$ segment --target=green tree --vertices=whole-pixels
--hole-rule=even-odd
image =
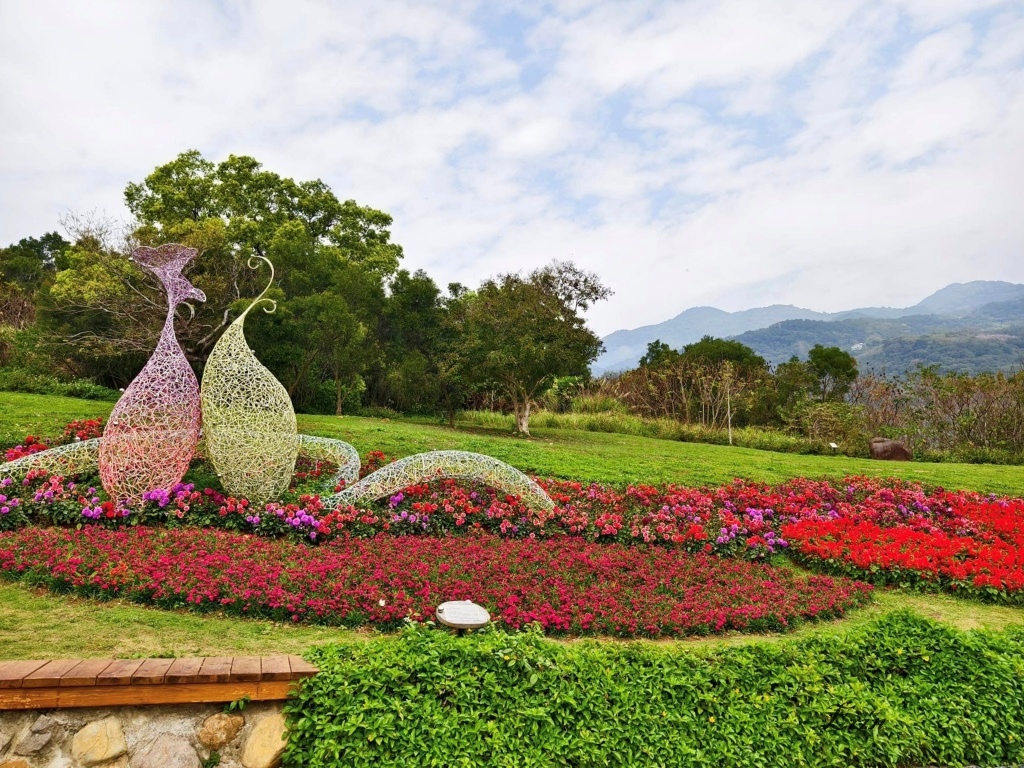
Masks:
[[[127,185],[125,199],[138,224],[135,235],[143,243],[181,242],[199,248],[202,252],[194,267],[193,282],[207,293],[207,302],[200,311],[205,332],[193,342],[197,356],[206,353],[232,317],[224,310],[238,299],[252,294],[262,279],[246,267],[251,256],[266,257],[274,263],[281,286],[289,298],[322,292],[330,281],[334,265],[348,264],[375,275],[382,282],[395,273],[403,253],[400,246],[390,241],[391,216],[348,200],[342,203],[322,180],[298,182],[264,169],[253,157],[231,155],[218,165],[206,160],[194,149],[158,168],[142,182]]]
[[[254,158],[233,155],[220,163],[209,162],[198,151],[188,151],[156,169],[141,182],[128,184],[124,197],[136,220],[133,241],[151,246],[178,241],[201,251],[190,267],[189,279],[208,296],[206,302],[180,314],[176,333],[187,355],[198,367],[247,299],[264,289],[267,273],[249,268],[252,257],[268,257],[276,269],[274,292],[281,306],[277,316],[254,316],[247,331],[260,356],[268,355],[268,367],[297,394],[297,406],[313,402],[322,383],[329,381],[335,394],[352,379],[325,350],[337,344],[310,344],[302,333],[313,332],[302,318],[338,309],[337,330],[349,327],[347,311],[364,331],[358,362],[364,369],[379,351],[375,335],[387,281],[394,276],[403,252],[391,239],[389,214],[340,199],[320,180],[298,182],[264,169]],[[50,338],[63,343],[57,359],[121,360],[123,369],[114,375],[94,367],[95,376],[117,386],[132,377],[154,344],[166,304],[158,283],[128,258],[130,247],[113,247],[90,231],[79,232],[43,301]],[[327,294],[322,302],[290,305],[295,300]],[[309,380],[294,381],[297,371],[304,371]],[[311,347],[319,350],[310,361]]]
[[[460,283],[449,283],[447,296],[441,297],[439,319],[434,338],[433,371],[437,389],[437,401],[439,409],[450,426],[454,427],[458,411],[464,408],[469,399],[480,387],[478,372],[467,364],[468,355],[473,351],[474,344],[467,332],[469,320],[469,308],[473,295]]]
[[[379,355],[379,349],[372,337],[373,319],[379,315],[384,299],[383,289],[377,276],[349,264],[336,264],[321,292],[290,297],[279,287],[269,296],[278,302],[276,312],[251,314],[247,327],[247,337],[257,356],[283,383],[297,409],[315,412],[337,413],[365,391],[367,373]]]
[[[72,245],[56,232],[50,232],[39,238],[29,237],[0,250],[0,281],[14,283],[26,292],[31,293],[39,289],[45,280],[52,277],[64,264],[64,254]]]
[[[0,250],[0,327],[7,326],[12,329],[22,329],[34,322],[39,292],[45,284],[51,282],[59,267],[64,264],[64,255],[71,245],[55,231],[38,238],[29,237]]]
[[[826,347],[817,343],[808,353],[808,368],[816,380],[815,390],[821,402],[832,400],[841,400],[848,391],[858,374],[856,361],[854,357],[838,347]]]
[[[306,332],[305,336],[308,347],[320,364],[323,379],[331,383],[334,394],[334,413],[341,416],[344,402],[365,390],[365,382],[362,375],[366,364],[366,347],[364,343],[368,329],[359,320],[343,296],[333,292],[313,295],[296,300],[300,307],[301,326]]]
[[[745,371],[756,370],[761,371],[766,369],[767,365],[766,361],[751,348],[738,341],[717,338],[706,334],[700,341],[684,346],[682,356],[687,363],[716,364],[727,361],[732,363],[739,369]]]
[[[441,291],[433,280],[422,270],[411,273],[400,269],[391,280],[379,317],[377,332],[382,351],[370,377],[368,397],[371,403],[390,407],[403,412],[435,412],[440,394],[436,377],[437,343],[442,312]]]
[[[589,365],[602,349],[600,339],[588,329],[578,311],[596,296],[602,298],[609,294],[593,275],[579,284],[561,283],[551,278],[552,274],[569,272],[571,265],[557,264],[535,271],[524,279],[518,275],[503,275],[485,282],[475,294],[467,297],[466,332],[464,343],[463,369],[472,372],[480,383],[494,388],[511,402],[515,418],[515,431],[528,436],[531,404],[557,376],[586,375]]]
[[[668,344],[656,339],[648,344],[646,352],[639,362],[640,367],[657,368],[677,364],[682,357],[681,353],[671,348]]]

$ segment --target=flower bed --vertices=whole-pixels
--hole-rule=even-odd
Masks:
[[[119,596],[160,606],[223,610],[243,615],[353,626],[395,627],[405,619],[428,620],[445,600],[472,599],[490,609],[494,622],[514,629],[536,621],[548,631],[658,637],[740,630],[752,631],[781,630],[802,619],[837,617],[867,599],[871,587],[839,577],[800,576],[785,568],[661,548],[598,544],[578,538],[555,540],[510,540],[487,534],[464,537],[409,537],[339,538],[319,547],[212,530],[133,528],[113,530],[95,526],[78,530],[30,527],[0,534],[0,571],[57,589],[70,588],[88,595]]]
[[[967,502],[937,514],[908,513],[903,520],[879,522],[868,515],[856,514],[827,521],[806,520],[785,525],[782,529],[802,558],[837,572],[869,578],[877,582],[906,585],[922,584],[939,586],[955,592],[968,592],[982,597],[1019,603],[1024,602],[1024,500],[999,500],[986,502]]]
[[[191,482],[147,493],[145,502],[132,508],[116,507],[98,488],[95,478],[67,478],[31,472],[27,478],[0,478],[0,492],[6,499],[0,509],[0,531],[31,523],[50,525],[102,524],[112,526],[140,524],[198,525],[320,542],[339,535],[372,536],[382,532],[410,535],[457,535],[484,530],[508,538],[582,537],[592,541],[654,543],[685,548],[690,551],[759,558],[786,551],[790,544],[781,531],[783,524],[870,515],[880,520],[899,521],[907,508],[930,514],[943,513],[982,496],[965,492],[928,494],[915,484],[854,477],[841,482],[799,479],[777,486],[739,481],[716,488],[633,485],[620,489],[574,482],[537,479],[557,504],[551,512],[528,509],[515,498],[483,486],[449,480],[412,486],[368,508],[345,507],[325,508],[316,492],[318,482],[332,470],[306,461],[297,468],[295,482],[286,498],[257,508],[244,499],[228,498],[216,489]],[[368,455],[364,473],[383,464],[383,456],[376,451]],[[199,462],[191,474],[194,479],[212,481]]]
[[[1024,502],[962,491],[928,490],[909,482],[851,477],[842,481],[798,479],[775,486],[739,481],[716,488],[635,485],[622,489],[564,481],[538,480],[557,504],[551,512],[530,510],[513,497],[486,487],[447,480],[412,486],[368,508],[325,508],[316,492],[332,468],[301,460],[292,488],[283,500],[258,507],[205,486],[217,482],[202,462],[197,462],[184,484],[147,494],[146,502],[131,509],[117,506],[97,490],[96,477],[67,478],[34,473],[24,478],[0,478],[0,531],[35,525],[127,527],[136,525],[193,526],[243,532],[310,543],[387,534],[409,537],[454,537],[487,533],[507,539],[581,539],[592,542],[653,545],[695,553],[755,560],[790,552],[808,566],[885,583],[941,588],[1008,602],[1024,603]],[[99,432],[99,422],[69,424],[62,441],[91,436]],[[388,459],[378,451],[368,454],[362,474],[382,466]],[[10,454],[20,455],[37,450],[38,439],[28,438]]]

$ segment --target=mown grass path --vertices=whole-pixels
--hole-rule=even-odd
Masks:
[[[329,627],[287,624],[145,607],[122,600],[96,601],[75,596],[50,594],[21,583],[0,582],[0,660],[36,658],[74,658],[256,655],[302,653],[308,648],[330,642],[356,642],[380,635],[372,631],[353,631]],[[724,646],[785,642],[803,637],[840,634],[902,608],[960,630],[1001,630],[1014,626],[1024,626],[1024,608],[987,605],[946,595],[909,593],[878,589],[874,602],[841,621],[804,624],[786,635],[737,633],[679,640],[614,640],[618,642],[676,644],[690,648],[716,648]],[[576,643],[582,640],[566,639],[558,642]]]

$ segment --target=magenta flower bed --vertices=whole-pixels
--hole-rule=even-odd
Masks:
[[[537,621],[549,632],[659,637],[720,632],[782,630],[803,619],[834,618],[867,600],[872,587],[840,577],[804,576],[765,564],[656,547],[593,543],[576,537],[553,540],[515,540],[484,534],[461,537],[379,536],[372,538],[338,538],[319,547],[206,529],[158,529],[143,527],[115,530],[93,526],[80,530],[28,527],[0,534],[0,571],[57,589],[71,588],[88,595],[118,596],[161,606],[224,610],[235,614],[350,626],[395,627],[405,619],[428,620],[442,601],[471,598],[491,611],[494,621],[515,629]]]

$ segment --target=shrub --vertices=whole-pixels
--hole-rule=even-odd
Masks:
[[[570,408],[573,413],[629,413],[626,405],[616,398],[609,395],[580,395],[571,399]]]
[[[531,632],[514,635],[488,630],[462,638],[423,627],[410,627],[398,637],[315,649],[307,658],[321,669],[286,706],[291,730],[284,764],[309,768],[332,766],[672,766],[786,766],[1007,765],[1024,761],[1024,633],[962,633],[905,613],[896,613],[848,633],[700,652],[674,646],[585,642],[559,645]]]
[[[120,391],[98,385],[86,380],[78,379],[62,381],[53,376],[31,372],[21,368],[0,368],[0,391],[7,391],[60,396],[114,402],[120,397]]]

